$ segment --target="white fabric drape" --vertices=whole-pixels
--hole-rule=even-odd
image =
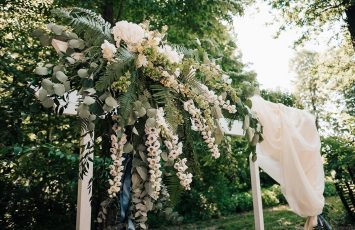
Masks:
[[[281,189],[291,209],[297,214],[303,217],[309,217],[308,223],[313,222],[312,225],[317,222],[315,216],[319,215],[322,211],[324,204],[324,199],[323,195],[324,187],[324,174],[323,165],[320,153],[320,138],[315,125],[315,119],[313,115],[305,111],[266,101],[259,96],[253,96],[252,101],[253,106],[252,110],[256,113],[263,128],[263,133],[264,141],[257,145],[257,150],[258,162],[261,168],[281,185]]]

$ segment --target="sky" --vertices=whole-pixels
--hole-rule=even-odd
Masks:
[[[262,89],[271,89],[292,92],[293,90],[292,81],[296,75],[290,71],[290,60],[294,57],[296,52],[292,47],[294,41],[298,39],[299,30],[295,29],[284,31],[279,38],[275,39],[274,36],[278,28],[278,25],[266,25],[267,22],[272,22],[272,15],[270,12],[271,8],[264,2],[259,0],[257,4],[258,10],[255,5],[246,9],[244,16],[240,17],[240,16],[234,18],[233,27],[234,31],[237,35],[237,45],[242,53],[242,61],[245,63],[249,63],[249,69],[253,70],[257,73],[257,77]],[[318,51],[322,51],[327,47],[323,44],[306,44],[306,48]]]

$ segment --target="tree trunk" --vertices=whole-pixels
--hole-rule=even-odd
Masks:
[[[114,22],[113,7],[114,3],[113,0],[105,0],[105,2],[102,9],[102,14],[103,18],[107,21],[112,25],[114,24]]]
[[[346,15],[346,20],[347,26],[351,36],[352,44],[355,51],[355,4],[351,4],[345,11]]]

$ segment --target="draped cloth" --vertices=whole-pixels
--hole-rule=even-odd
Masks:
[[[258,163],[263,170],[280,184],[281,190],[293,212],[303,217],[308,217],[305,227],[305,229],[310,229],[317,224],[317,215],[321,214],[324,204],[324,199],[323,195],[324,187],[324,173],[322,159],[320,153],[320,138],[315,125],[315,119],[313,115],[305,111],[266,101],[259,96],[255,96],[251,98],[253,104],[252,109],[257,115],[263,127],[263,135],[264,141],[257,145],[257,155]]]

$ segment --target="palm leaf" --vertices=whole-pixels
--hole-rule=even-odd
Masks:
[[[161,85],[155,84],[157,85],[151,85],[150,88],[153,92],[152,94],[154,99],[158,104],[158,106],[164,106],[164,110],[166,114],[166,120],[171,129],[176,133],[178,126],[182,123],[177,118],[181,116],[180,110],[177,106],[176,97],[173,92],[169,89]]]
[[[176,206],[177,204],[180,200],[184,190],[183,189],[178,178],[175,174],[173,174],[171,175],[165,176],[163,179],[163,183],[166,185],[168,192],[170,196],[170,201],[172,205],[172,206]]]
[[[135,58],[135,55],[124,48],[120,48],[117,50],[118,56],[118,61],[111,64],[106,67],[106,71],[104,73],[96,83],[96,89],[99,91],[103,91],[110,87],[111,86],[113,82],[117,81],[125,72]]]
[[[121,116],[124,121],[127,121],[131,112],[132,112],[133,106],[132,107],[133,102],[137,100],[138,90],[138,82],[137,77],[136,75],[132,75],[130,87],[129,85],[127,92],[122,95],[119,100],[120,108],[120,112]]]
[[[59,8],[52,10],[53,14],[66,21],[72,26],[77,34],[83,35],[86,42],[92,45],[98,45],[102,44],[105,39],[113,43],[113,38],[111,32],[111,24],[107,22],[99,15],[92,11],[85,9],[77,7],[72,8]]]

